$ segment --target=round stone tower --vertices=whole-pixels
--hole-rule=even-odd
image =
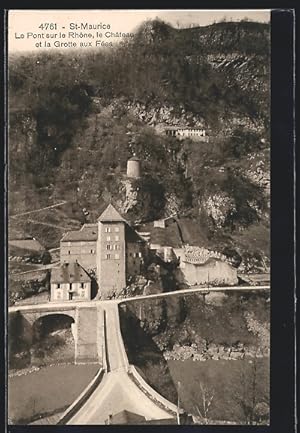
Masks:
[[[141,164],[139,159],[135,156],[134,156],[128,160],[127,165],[127,177],[130,178],[140,178],[141,176]]]

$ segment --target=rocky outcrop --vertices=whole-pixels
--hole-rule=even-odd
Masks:
[[[255,184],[263,188],[266,196],[270,196],[270,156],[268,151],[268,155],[260,154],[256,153],[249,156],[249,168],[245,171],[245,175]]]
[[[230,215],[236,211],[234,200],[224,192],[219,192],[202,198],[200,206],[204,209],[206,213],[213,221],[217,228],[221,228],[225,225],[228,217]]]
[[[246,357],[251,358],[257,358],[268,357],[270,353],[269,347],[246,346],[243,344],[239,344],[235,346],[231,346],[217,345],[213,343],[209,344],[204,348],[194,343],[189,346],[182,346],[178,344],[174,344],[172,351],[166,351],[163,353],[165,360],[178,360],[183,361],[187,359],[191,359],[194,361],[221,360],[240,360]]]

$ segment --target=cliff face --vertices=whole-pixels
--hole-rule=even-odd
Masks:
[[[175,212],[188,217],[200,227],[206,238],[245,250],[247,233],[257,227],[268,238],[269,199],[269,25],[248,22],[234,23],[219,23],[206,27],[186,29],[175,29],[159,21],[150,21],[141,26],[132,43],[114,50],[72,55],[42,53],[31,57],[10,59],[10,212],[15,213],[26,207],[37,208],[45,203],[65,199],[71,204],[60,216],[67,225],[69,220],[84,220],[82,209],[87,209],[89,214],[86,218],[93,219],[105,201],[113,201],[133,220],[153,220]],[[209,142],[194,142],[188,139],[179,141],[164,134],[164,127],[180,125],[203,128],[209,137]],[[142,180],[133,187],[125,177],[127,160],[134,152],[142,161]],[[250,253],[264,254],[267,248],[255,245],[255,240]],[[39,235],[39,225],[30,228]],[[20,207],[20,197],[25,197],[24,205]]]

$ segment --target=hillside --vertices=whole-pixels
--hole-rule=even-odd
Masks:
[[[222,249],[237,248],[240,254],[261,258],[268,264],[269,200],[269,53],[270,30],[268,25],[251,22],[219,23],[204,27],[177,30],[156,19],[141,26],[132,42],[111,50],[83,52],[73,52],[66,54],[44,52],[35,55],[11,57],[9,61],[10,154],[9,159],[9,213],[14,214],[40,208],[64,200],[68,203],[59,211],[46,211],[41,215],[18,217],[11,221],[10,229],[32,234],[48,248],[57,246],[60,235],[67,229],[85,221],[94,221],[104,203],[111,201],[126,213],[129,220],[148,222],[175,212],[191,223],[184,224],[185,242],[204,246],[221,245]],[[138,203],[126,203],[126,161],[134,152],[143,162],[143,178],[134,186],[140,190]],[[197,143],[187,139],[181,141],[164,135],[163,127],[178,125],[206,128],[210,143]],[[259,235],[257,240],[253,232]]]

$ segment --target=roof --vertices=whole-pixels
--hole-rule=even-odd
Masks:
[[[103,222],[126,222],[126,221],[119,213],[112,204],[109,204],[102,214],[100,216],[98,219],[98,221]]]
[[[43,251],[44,249],[40,243],[35,239],[31,239],[9,240],[9,246],[11,247],[15,247],[31,251]]]
[[[189,245],[184,247],[184,257],[183,261],[187,263],[191,263],[196,265],[200,265],[208,263],[209,260],[214,260],[226,262],[227,261],[227,257],[219,252],[206,249],[206,248],[194,246],[189,246]]]
[[[145,243],[146,241],[140,234],[136,232],[133,228],[126,224],[125,229],[126,230],[125,234],[126,238],[126,242],[131,243],[135,243],[139,242],[141,243]]]
[[[176,418],[166,418],[164,419],[155,419],[142,421],[137,424],[162,425],[177,425],[178,423]]]
[[[136,424],[145,421],[145,417],[141,415],[131,412],[127,410],[124,410],[114,415],[112,415],[111,420],[111,424]]]
[[[182,130],[203,130],[206,128],[197,126],[194,127],[186,126],[167,126],[169,127],[165,127],[165,131],[170,130],[175,130],[173,131]]]
[[[61,283],[90,282],[91,280],[90,276],[86,272],[79,263],[75,262],[71,262],[69,263],[65,263],[59,267],[55,268],[52,268],[51,273],[51,283]]]
[[[67,232],[60,241],[66,242],[64,241],[97,241],[98,235],[98,228],[97,224],[84,224],[81,228],[80,230]]]
[[[140,159],[138,157],[134,156],[130,158],[129,161],[140,161]]]

